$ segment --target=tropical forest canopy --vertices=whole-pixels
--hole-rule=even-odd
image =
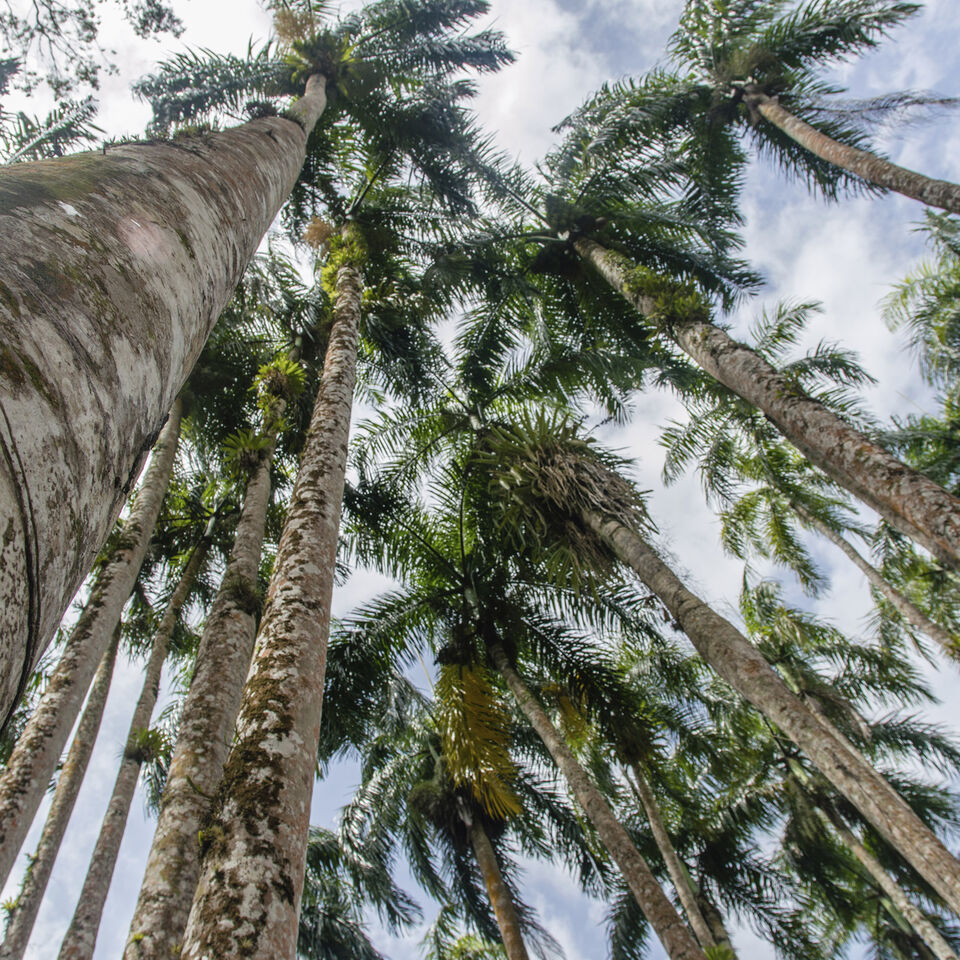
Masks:
[[[0,602],[0,863],[8,896],[2,957],[216,957],[471,960],[573,957],[956,959],[960,943],[956,713],[948,699],[960,664],[960,313],[960,186],[950,156],[956,90],[866,88],[865,64],[897,62],[927,12],[907,0],[677,0],[661,25],[639,0],[634,11],[561,10],[533,44],[518,10],[498,18],[485,0],[375,0],[365,5],[272,0],[251,16],[259,33],[233,49],[197,32],[201,14],[159,2],[46,1],[0,9],[0,411]],[[638,23],[660,37],[642,58],[627,41]],[[131,50],[149,51],[156,63],[131,73]]]

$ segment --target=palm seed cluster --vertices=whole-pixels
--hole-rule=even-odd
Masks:
[[[377,0],[346,14],[310,0],[269,0],[275,33],[240,57],[205,50],[175,55],[134,87],[154,115],[143,137],[100,145],[92,89],[112,62],[97,38],[97,5],[73,1],[0,12],[0,95],[49,87],[58,104],[46,118],[0,111],[0,713],[0,875],[8,881],[51,784],[42,833],[7,913],[0,959],[23,958],[95,744],[120,652],[145,664],[113,787],[64,940],[29,955],[92,960],[107,897],[139,782],[156,823],[123,960],[381,960],[371,922],[399,936],[422,926],[424,960],[525,960],[563,953],[523,894],[522,865],[538,858],[564,872],[601,906],[611,959],[732,960],[748,927],[785,960],[871,955],[884,960],[956,960],[960,941],[960,804],[949,783],[960,769],[960,744],[911,712],[931,698],[917,656],[949,675],[960,661],[960,186],[893,165],[874,150],[875,119],[950,104],[915,92],[847,102],[829,70],[874,47],[920,9],[906,0],[686,0],[659,68],[601,88],[555,129],[555,145],[534,169],[509,160],[469,110],[477,79],[514,61],[505,36],[485,27],[487,0]],[[744,169],[762,153],[824,200],[894,192],[922,202],[935,258],[891,289],[884,305],[890,325],[907,330],[938,412],[879,423],[859,399],[871,379],[850,351],[832,344],[795,356],[815,303],[771,305],[741,342],[726,319],[762,282],[740,253]],[[629,461],[599,441],[598,426],[636,416],[635,397],[670,390],[688,416],[661,429],[665,483],[698,471],[725,551],[746,563],[738,616],[707,604],[666,551]],[[815,612],[829,582],[814,556],[820,537],[866,577],[876,609],[865,636],[849,638]],[[309,824],[314,785],[348,757],[360,782],[333,831]],[[183,24],[161,0],[117,4],[138,36],[179,35]],[[394,586],[332,620],[331,597],[356,569],[379,572]],[[754,576],[755,561],[782,567],[783,583]],[[798,609],[786,594],[798,586],[811,601]]]

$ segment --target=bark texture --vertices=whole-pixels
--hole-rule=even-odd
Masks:
[[[345,261],[338,271],[335,313],[319,391],[280,543],[250,673],[243,694],[236,741],[228,757],[213,814],[202,828],[202,866],[181,953],[182,960],[241,956],[261,960],[293,960],[296,953],[298,918],[305,869],[311,795],[319,734],[332,591],[355,376],[362,287],[361,273],[354,262]]]
[[[753,90],[744,99],[769,122],[807,150],[823,160],[856,175],[868,183],[896,192],[925,204],[943,209],[955,214],[960,213],[960,184],[932,178],[895,164],[870,152],[843,144],[824,134],[783,108],[775,98]]]
[[[482,825],[475,816],[461,810],[461,818],[466,825],[472,848],[476,857],[495,916],[505,951],[508,960],[529,960],[529,956],[523,941],[519,918],[511,893],[504,880],[492,843]]]
[[[142,689],[133,713],[127,738],[113,790],[72,920],[61,946],[58,960],[92,960],[99,926],[142,765],[145,759],[139,738],[148,728],[157,699],[162,670],[178,618],[207,553],[209,542],[206,538],[198,544],[183,571],[152,639],[150,655],[145,669]]]
[[[124,527],[117,547],[98,575],[87,602],[67,641],[47,688],[16,745],[0,780],[0,881],[5,882],[62,753],[92,679],[133,588],[153,532],[170,477],[179,436],[181,404],[177,400],[157,442],[152,459]]]
[[[946,940],[916,905],[912,903],[894,879],[887,873],[883,867],[863,845],[844,820],[835,810],[820,811],[824,818],[832,825],[843,842],[854,855],[868,874],[939,960],[958,960],[957,956]]]
[[[928,478],[905,465],[816,400],[803,393],[754,350],[732,339],[725,331],[705,320],[665,317],[655,300],[639,291],[632,278],[636,268],[627,259],[588,238],[579,238],[574,245],[580,255],[641,314],[664,321],[668,335],[706,372],[761,411],[812,463],[945,564],[960,570],[960,501]]]
[[[99,730],[112,678],[120,632],[119,623],[100,663],[87,702],[58,781],[35,855],[26,872],[21,889],[9,917],[4,940],[0,950],[0,960],[19,960],[23,957],[64,835],[78,796]]]
[[[626,831],[613,812],[606,800],[577,761],[569,747],[511,664],[503,648],[495,645],[490,648],[491,659],[510,689],[519,707],[547,748],[607,850],[619,868],[640,908],[659,938],[671,960],[706,960],[705,955],[680,917]]]
[[[169,960],[180,948],[200,870],[199,830],[215,796],[232,739],[244,684],[250,665],[256,632],[258,574],[270,495],[272,446],[249,479],[228,566],[206,620],[166,782],[157,825],[124,956],[128,960]]]
[[[689,922],[699,942],[705,950],[716,945],[712,932],[698,905],[687,875],[663,822],[656,799],[639,763],[634,763],[632,767],[637,793],[651,828],[654,840],[666,867],[672,883]]]
[[[955,659],[960,658],[960,650],[957,639],[925,615],[921,610],[884,578],[880,571],[874,567],[842,536],[817,517],[798,505],[792,504],[793,508],[804,523],[811,527],[840,549],[861,571],[866,577],[869,583],[883,595],[907,622],[936,642],[947,655]]]
[[[150,445],[242,273],[300,173],[310,124],[323,108],[325,84],[319,78],[290,117],[260,118],[230,130],[158,143],[131,143],[57,159],[18,164],[0,169],[0,677],[0,707],[9,702],[21,673],[39,658],[114,522]]]
[[[793,693],[755,647],[737,629],[686,588],[679,579],[637,532],[614,520],[606,520],[599,513],[584,512],[582,520],[660,598],[706,662],[739,693],[786,733],[806,754],[832,784],[927,881],[954,910],[960,913],[960,864],[910,807],[850,742],[829,724],[822,721],[811,708]]]

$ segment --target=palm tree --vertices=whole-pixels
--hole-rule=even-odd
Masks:
[[[546,314],[553,329],[567,325],[592,341],[611,341],[636,354],[638,363],[652,363],[650,340],[661,339],[677,347],[711,377],[762,412],[812,463],[947,565],[960,565],[960,501],[893,455],[754,350],[732,338],[714,318],[713,298],[728,306],[755,278],[728,254],[739,242],[729,229],[740,221],[736,205],[739,181],[736,165],[723,164],[704,178],[696,151],[686,162],[673,156],[674,146],[655,139],[606,137],[606,131],[589,114],[571,119],[566,140],[544,161],[540,183],[491,159],[482,165],[490,187],[502,206],[498,218],[467,250],[494,260],[490,247],[508,248],[500,258],[500,272],[526,272],[542,276],[541,284],[561,288],[543,295],[567,309]],[[641,325],[611,304],[604,286],[618,294],[644,320]]]
[[[515,530],[518,544],[539,528],[541,543],[546,528],[546,550],[561,550],[572,522],[583,541],[592,536],[599,556],[614,557],[633,572],[656,594],[704,659],[729,684],[786,733],[807,754],[820,771],[904,857],[953,909],[960,909],[960,863],[863,756],[831,723],[794,695],[760,652],[731,624],[690,591],[647,542],[642,531],[649,529],[649,520],[632,487],[614,469],[615,460],[595,453],[593,448],[555,418],[501,432],[481,459],[490,472],[492,487],[506,490],[511,506],[504,532]],[[549,530],[556,529],[559,535],[551,541]]]
[[[438,645],[453,645],[442,657],[459,661],[469,653],[475,663],[487,656],[506,682],[516,702],[561,771],[602,842],[623,873],[638,903],[672,957],[703,957],[701,951],[605,799],[566,744],[511,662],[503,637],[520,638],[529,632],[531,645],[549,643],[553,649],[577,650],[578,640],[540,612],[546,604],[575,603],[570,597],[552,595],[548,587],[532,588],[524,581],[512,583],[495,548],[496,540],[479,520],[489,506],[469,502],[463,472],[450,467],[431,493],[441,502],[433,518],[394,490],[392,478],[351,493],[351,530],[359,559],[386,566],[385,571],[409,580],[409,592],[363,612],[365,618],[380,622],[398,647],[400,629],[416,631],[408,642],[446,626],[446,635],[437,636]],[[556,668],[558,673],[571,679],[608,670],[596,648],[577,656],[573,653],[556,654],[564,666]]]
[[[64,835],[85,775],[98,733],[112,678],[121,629],[118,623],[111,642],[101,660],[69,751],[59,776],[53,798],[35,854],[32,855],[19,892],[9,913],[0,955],[5,960],[22,960]]]
[[[120,619],[121,612],[129,597],[148,549],[173,466],[180,429],[180,404],[176,403],[157,442],[153,456],[131,510],[94,581],[87,602],[68,639],[44,695],[14,749],[0,779],[0,877],[7,878],[66,743],[92,679]],[[30,658],[24,667],[26,677],[32,667]],[[28,656],[39,656],[39,649]]]
[[[240,710],[237,741],[228,757],[212,818],[219,839],[207,849],[183,946],[183,957],[203,956],[209,951],[230,953],[248,939],[249,918],[237,917],[232,929],[223,922],[239,892],[257,883],[264,925],[257,928],[252,955],[285,956],[293,951],[307,837],[302,810],[308,808],[315,758],[347,446],[354,389],[364,281],[370,282],[381,260],[389,281],[395,278],[395,250],[389,232],[378,257],[376,238],[362,223],[380,191],[390,200],[397,192],[388,183],[413,174],[425,185],[426,199],[459,213],[471,209],[470,184],[456,155],[472,140],[469,123],[456,104],[470,89],[449,77],[470,64],[496,67],[505,57],[498,35],[453,35],[453,30],[487,9],[483,2],[425,3],[424,26],[407,9],[384,3],[384,24],[376,19],[377,4],[358,25],[391,36],[390,43],[404,44],[422,31],[429,82],[408,80],[419,91],[405,110],[376,99],[379,125],[347,138],[347,156],[360,157],[356,167],[338,168],[339,155],[328,158],[332,176],[320,168],[306,184],[307,196],[315,189],[334,213],[344,210],[337,231],[323,230],[330,252],[323,274],[332,280],[333,320],[317,396],[279,546],[254,659]],[[349,204],[344,206],[334,187],[354,181],[359,167],[362,182]],[[424,124],[383,128],[392,119],[407,121],[420,116]]]
[[[687,0],[678,29],[670,40],[670,52],[683,73],[676,88],[664,92],[671,99],[686,98],[690,107],[707,113],[699,122],[734,124],[746,128],[761,151],[773,155],[788,169],[832,197],[839,185],[897,192],[930,205],[960,214],[960,186],[896,166],[871,151],[864,118],[939,101],[910,94],[893,94],[865,104],[830,103],[843,91],[819,78],[816,71],[875,47],[882,37],[919,10],[921,5],[903,0],[834,0],[796,4],[787,0],[738,0],[722,3],[711,0]]]

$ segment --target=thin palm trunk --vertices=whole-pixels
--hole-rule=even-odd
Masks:
[[[799,391],[791,381],[750,348],[732,339],[726,332],[704,319],[664,317],[668,334],[698,365],[722,384],[763,412],[792,444],[836,482],[864,502],[897,529],[914,540],[942,562],[960,570],[960,501],[921,473],[911,469],[816,400]],[[573,243],[579,254],[641,314],[656,318],[660,311],[654,299],[643,294],[631,280],[637,268],[626,258],[583,236]]]
[[[671,903],[622,824],[618,821],[606,800],[577,761],[569,747],[511,664],[503,648],[495,644],[489,649],[492,661],[510,689],[519,707],[547,748],[604,845],[618,867],[638,904],[672,960],[705,960],[705,955]]]
[[[195,548],[180,577],[152,639],[150,655],[146,666],[142,688],[132,718],[118,773],[71,923],[62,943],[58,960],[92,960],[103,909],[107,896],[144,757],[142,739],[149,726],[158,695],[161,674],[180,613],[206,557],[213,520],[204,536]]]
[[[697,902],[703,916],[710,928],[713,939],[719,949],[718,954],[718,960],[725,960],[736,957],[736,952],[728,930],[725,925],[723,917],[718,909],[714,904],[698,886],[696,890]]]
[[[20,892],[10,912],[4,940],[0,950],[0,960],[22,960],[59,850],[87,769],[100,726],[111,683],[120,633],[119,623],[101,660],[89,696],[58,780],[54,795],[35,854],[26,871]]]
[[[104,150],[0,168],[0,506],[0,714],[10,702],[17,678],[43,651],[114,522],[154,437],[261,239],[295,183],[305,157],[306,139],[325,105],[325,78],[316,75],[308,81],[304,97],[284,116],[257,119],[232,129],[173,141],[116,145]]]
[[[498,925],[507,960],[529,960],[529,956],[523,941],[519,918],[511,893],[505,882],[492,844],[486,832],[476,816],[465,810],[461,810],[460,815],[467,829],[472,848],[476,857]]]
[[[363,278],[355,262],[346,259],[338,271],[334,318],[319,391],[279,547],[250,673],[245,687],[237,727],[237,739],[226,761],[217,801],[204,829],[201,872],[184,939],[181,960],[238,956],[260,960],[294,960],[309,829],[309,813],[319,734],[330,612],[355,376]]]
[[[857,566],[866,577],[869,583],[885,597],[907,622],[936,642],[947,655],[955,659],[960,656],[957,639],[925,615],[921,610],[884,578],[882,574],[842,536],[813,514],[797,504],[790,505],[804,523],[810,526],[836,546]]]
[[[960,912],[960,864],[937,837],[851,743],[792,692],[755,647],[737,629],[686,588],[637,531],[616,520],[606,519],[594,511],[583,511],[582,521],[660,598],[703,658],[720,676],[770,720],[778,725],[806,754],[832,784],[924,878],[956,912]]]
[[[939,960],[958,960],[956,954],[945,939],[918,907],[914,905],[896,882],[864,846],[839,813],[830,806],[817,808],[822,818],[834,828],[842,841],[854,855],[871,878],[889,899],[895,908],[906,920]]]
[[[634,786],[651,828],[652,835],[688,920],[701,945],[705,950],[716,946],[712,932],[697,903],[685,869],[673,845],[662,818],[656,799],[639,763],[635,763],[631,765],[635,781]]]
[[[146,958],[168,959],[179,951],[200,871],[200,850],[197,838],[203,819],[208,815],[223,772],[252,655],[256,631],[258,575],[271,488],[271,466],[274,446],[272,442],[249,479],[228,565],[206,621],[196,660],[196,668],[184,705],[175,746],[164,789],[158,821],[124,956],[130,960]]]
[[[0,780],[0,881],[5,882],[57,765],[98,665],[108,645],[138,576],[155,526],[170,477],[179,437],[181,405],[177,400],[155,447],[151,462],[123,528],[118,545],[97,576],[86,605],[70,635],[47,688],[16,745]]]
[[[768,96],[760,91],[748,90],[744,100],[769,122],[805,149],[826,162],[852,173],[867,183],[886,189],[955,214],[960,214],[960,185],[949,181],[931,178],[893,163],[868,151],[843,144],[822,133],[781,106],[777,98]]]

